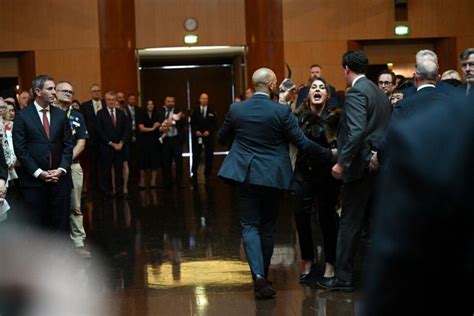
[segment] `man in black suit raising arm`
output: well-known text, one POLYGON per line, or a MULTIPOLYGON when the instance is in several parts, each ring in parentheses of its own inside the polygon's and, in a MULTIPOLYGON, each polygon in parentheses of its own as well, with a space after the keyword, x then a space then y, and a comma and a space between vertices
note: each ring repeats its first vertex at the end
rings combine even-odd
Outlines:
POLYGON ((52 106, 56 94, 53 78, 45 75, 39 75, 32 82, 32 90, 35 97, 34 101, 16 115, 13 131, 13 138, 15 153, 21 165, 19 179, 24 201, 29 208, 28 211, 35 224, 47 228, 59 231, 67 232, 70 212, 67 202, 70 193, 68 190, 69 186, 67 181, 71 181, 69 173, 72 160, 72 153, 74 142, 65 112, 52 106))
POLYGON ((103 175, 103 180, 101 184, 101 190, 105 197, 110 197, 114 195, 112 188, 112 181, 111 170, 114 166, 115 174, 115 192, 118 197, 122 197, 124 181, 123 176, 123 153, 122 151, 124 143, 130 138, 129 131, 127 127, 128 122, 124 112, 116 109, 116 92, 108 91, 105 96, 106 107, 97 113, 97 131, 100 142, 99 152, 101 164, 101 171, 103 175))
POLYGON ((336 277, 326 278, 317 283, 322 287, 328 289, 353 290, 353 262, 355 245, 366 217, 369 205, 368 201, 373 188, 373 175, 369 170, 369 163, 372 157, 372 152, 377 151, 383 139, 388 122, 390 112, 388 99, 380 89, 364 75, 368 67, 368 57, 363 51, 349 51, 343 55, 342 65, 344 69, 344 76, 347 83, 351 87, 346 96, 338 133, 338 161, 332 169, 332 173, 335 178, 343 180, 342 193, 342 209, 337 243, 336 258, 336 277))

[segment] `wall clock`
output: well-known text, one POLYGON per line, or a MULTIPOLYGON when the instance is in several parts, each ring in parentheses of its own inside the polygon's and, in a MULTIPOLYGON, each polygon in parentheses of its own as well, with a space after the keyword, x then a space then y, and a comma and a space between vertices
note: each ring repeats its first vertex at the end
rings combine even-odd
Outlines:
POLYGON ((193 31, 197 29, 197 24, 198 26, 197 20, 193 17, 189 17, 185 19, 184 24, 184 28, 188 31, 193 31))

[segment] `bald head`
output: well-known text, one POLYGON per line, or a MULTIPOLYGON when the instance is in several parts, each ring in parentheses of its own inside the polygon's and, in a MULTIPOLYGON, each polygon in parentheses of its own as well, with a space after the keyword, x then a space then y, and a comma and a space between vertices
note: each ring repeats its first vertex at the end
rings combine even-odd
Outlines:
POLYGON ((432 60, 427 59, 423 61, 416 65, 416 73, 415 73, 417 85, 418 86, 422 85, 420 84, 432 83, 436 83, 436 82, 438 78, 438 65, 432 60))
POLYGON ((252 77, 252 81, 256 91, 265 91, 269 92, 269 91, 274 89, 275 88, 271 86, 276 86, 276 81, 277 81, 275 73, 270 69, 266 68, 261 68, 257 70, 256 70, 253 75, 252 77))

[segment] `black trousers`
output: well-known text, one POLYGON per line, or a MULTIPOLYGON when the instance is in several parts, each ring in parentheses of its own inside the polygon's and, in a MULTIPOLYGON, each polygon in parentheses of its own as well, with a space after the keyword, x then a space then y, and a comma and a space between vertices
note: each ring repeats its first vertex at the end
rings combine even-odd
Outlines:
POLYGON ((109 195, 113 195, 112 176, 112 168, 114 168, 115 174, 115 194, 122 194, 124 185, 123 172, 123 153, 120 151, 115 151, 112 147, 100 146, 100 152, 101 170, 102 176, 101 189, 104 194, 109 195))
POLYGON ((163 165, 163 169, 164 185, 167 186, 173 184, 172 171, 172 163, 174 159, 176 169, 176 182, 178 183, 182 182, 183 170, 182 144, 180 139, 177 135, 173 137, 165 137, 163 141, 162 150, 163 165))
POLYGON ((26 206, 25 214, 28 214, 26 220, 34 226, 58 232, 66 233, 69 232, 70 202, 71 187, 70 178, 70 174, 61 177, 57 183, 45 183, 40 187, 22 187, 21 190, 23 201, 22 205, 26 206))
POLYGON ((339 219, 335 209, 337 202, 340 189, 340 183, 329 175, 315 174, 309 173, 302 177, 301 181, 296 182, 295 194, 296 200, 294 215, 299 241, 302 260, 311 261, 315 260, 314 243, 315 234, 313 229, 317 227, 317 217, 314 211, 314 207, 315 201, 317 206, 320 228, 322 233, 324 250, 325 257, 325 261, 334 264, 336 260, 336 249, 339 219))
POLYGON ((337 243, 336 272, 338 278, 344 281, 352 281, 353 275, 353 269, 355 252, 355 248, 359 240, 361 230, 367 218, 369 199, 373 189, 374 176, 367 172, 362 178, 348 183, 344 183, 342 187, 342 209, 339 226, 339 230, 337 243))
POLYGON ((197 137, 193 138, 192 148, 193 150, 193 157, 192 170, 193 176, 197 176, 197 170, 201 160, 201 155, 204 144, 205 166, 205 177, 210 176, 212 172, 213 159, 214 151, 214 140, 210 137, 202 137, 203 141, 200 145, 197 137))

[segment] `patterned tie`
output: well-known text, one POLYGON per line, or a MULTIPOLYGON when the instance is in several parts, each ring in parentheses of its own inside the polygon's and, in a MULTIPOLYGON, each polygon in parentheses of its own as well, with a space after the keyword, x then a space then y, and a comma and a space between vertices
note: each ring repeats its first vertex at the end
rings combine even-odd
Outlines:
POLYGON ((116 124, 116 120, 114 112, 114 109, 109 110, 111 111, 110 114, 111 112, 112 123, 115 128, 116 124))

